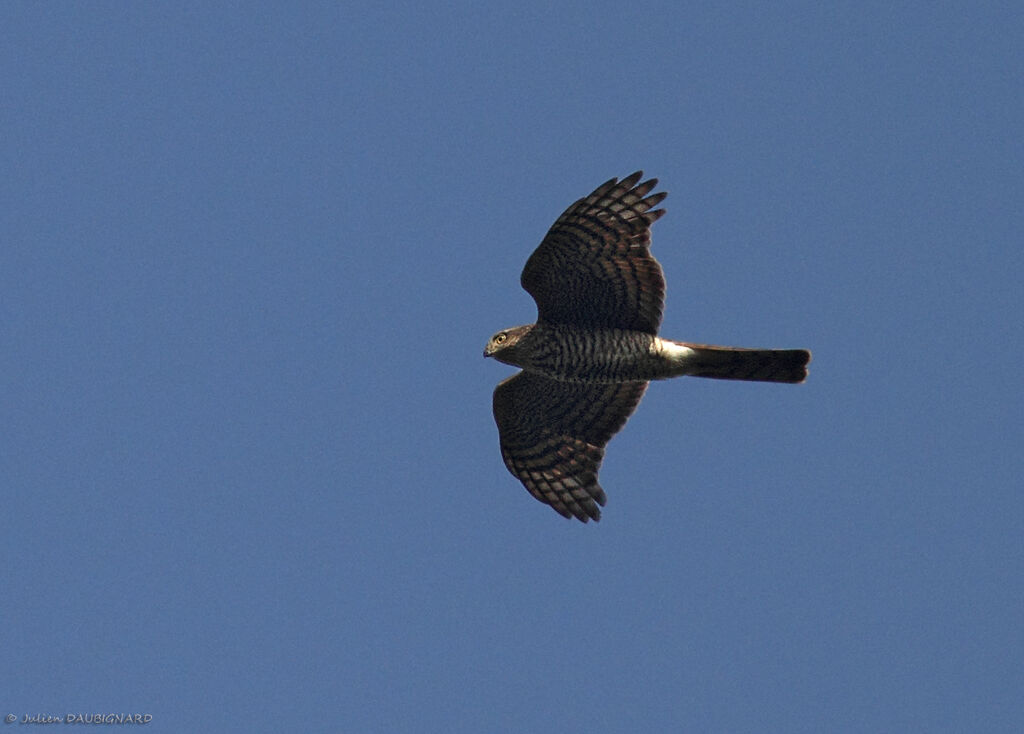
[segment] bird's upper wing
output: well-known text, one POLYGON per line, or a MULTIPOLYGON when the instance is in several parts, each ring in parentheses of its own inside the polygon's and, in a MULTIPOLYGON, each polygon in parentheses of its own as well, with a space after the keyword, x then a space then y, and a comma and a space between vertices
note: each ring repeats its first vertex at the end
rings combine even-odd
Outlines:
POLYGON ((635 330, 655 334, 660 324, 664 300, 665 284, 660 264, 650 255, 650 225, 664 213, 663 209, 651 209, 667 196, 664 192, 648 195, 657 183, 657 178, 638 183, 643 173, 639 171, 620 181, 614 178, 568 208, 558 219, 526 263, 521 278, 522 287, 533 296, 538 308, 538 321, 635 330))
POLYGON ((493 410, 499 433, 502 456, 509 471, 518 478, 535 498, 551 506, 564 517, 575 517, 584 522, 601 519, 598 505, 604 506, 606 495, 596 480, 607 442, 625 423, 638 404, 647 386, 645 382, 614 384, 587 384, 556 381, 533 373, 521 372, 500 383, 494 391, 493 410))

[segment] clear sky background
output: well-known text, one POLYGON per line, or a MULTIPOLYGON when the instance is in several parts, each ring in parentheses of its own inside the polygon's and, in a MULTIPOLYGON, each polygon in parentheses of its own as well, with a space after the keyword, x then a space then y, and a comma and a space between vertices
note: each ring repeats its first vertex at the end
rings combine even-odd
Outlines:
POLYGON ((526 3, 4 3, 0 12, 0 386, 3 531, 0 535, 0 714, 144 713, 154 731, 510 732, 1024 731, 1024 516, 1021 364, 1024 359, 1024 12, 1019 3, 526 3), (801 387, 682 379, 654 384, 624 431, 611 442, 601 478, 610 498, 601 523, 583 526, 534 501, 502 465, 490 408, 492 387, 513 370, 480 356, 493 331, 535 319, 534 303, 518 284, 521 267, 560 211, 607 179, 641 168, 670 192, 652 242, 669 282, 663 335, 696 342, 813 349, 810 380, 801 387))

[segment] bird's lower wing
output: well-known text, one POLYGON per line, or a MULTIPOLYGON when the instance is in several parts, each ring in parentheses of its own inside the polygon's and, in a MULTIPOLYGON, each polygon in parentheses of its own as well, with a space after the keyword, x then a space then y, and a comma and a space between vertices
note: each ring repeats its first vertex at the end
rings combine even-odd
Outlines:
POLYGON ((639 402, 647 386, 645 382, 597 385, 560 382, 528 372, 521 372, 499 384, 494 392, 493 409, 499 432, 502 455, 508 470, 518 478, 535 498, 551 506, 564 517, 575 517, 583 522, 600 519, 599 505, 603 506, 607 497, 596 479, 607 442, 624 424, 639 402))

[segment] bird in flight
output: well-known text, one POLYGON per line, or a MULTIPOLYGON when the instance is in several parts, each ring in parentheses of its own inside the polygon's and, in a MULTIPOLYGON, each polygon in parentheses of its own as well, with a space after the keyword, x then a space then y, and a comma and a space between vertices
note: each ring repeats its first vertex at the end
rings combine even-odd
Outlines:
POLYGON ((535 300, 538 311, 536 323, 504 329, 491 336, 483 355, 523 369, 499 384, 493 394, 493 408, 504 464, 533 496, 567 518, 599 521, 606 498, 597 476, 607 443, 623 426, 642 398, 649 381, 687 375, 718 379, 797 383, 806 380, 810 351, 799 349, 752 349, 698 344, 662 339, 656 335, 662 318, 665 283, 660 265, 650 253, 650 225, 665 213, 656 207, 667 193, 652 193, 658 179, 641 182, 642 171, 620 180, 613 178, 570 206, 557 220, 525 264, 520 284, 535 300))

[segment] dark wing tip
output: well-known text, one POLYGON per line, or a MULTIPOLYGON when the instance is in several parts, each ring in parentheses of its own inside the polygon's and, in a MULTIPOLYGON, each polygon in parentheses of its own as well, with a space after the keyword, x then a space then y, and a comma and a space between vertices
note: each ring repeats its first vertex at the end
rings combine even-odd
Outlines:
POLYGON ((643 176, 643 170, 638 170, 628 176, 621 179, 621 184, 631 189, 640 181, 643 176))
POLYGON ((652 208, 663 201, 667 196, 667 192, 661 191, 646 197, 641 202, 648 208, 652 208))
POLYGON ((598 505, 602 505, 606 502, 602 491, 599 497, 588 498, 584 500, 577 501, 568 506, 560 503, 558 506, 550 505, 564 517, 570 518, 574 517, 581 522, 586 523, 590 521, 599 522, 601 518, 601 512, 598 505))
POLYGON ((601 514, 599 507, 606 505, 606 495, 600 485, 596 483, 596 475, 590 475, 590 480, 583 480, 583 485, 576 490, 564 491, 558 493, 557 499, 548 497, 536 497, 550 506, 563 517, 570 518, 574 517, 584 523, 591 521, 600 522, 601 514))
MULTIPOLYGON (((659 180, 656 176, 642 181, 644 175, 642 170, 638 170, 633 173, 623 178, 619 181, 619 185, 623 187, 628 191, 635 190, 642 196, 653 189, 658 185, 659 180)), ((661 193, 661 198, 664 198, 665 194, 661 193)), ((612 179, 613 183, 617 179, 612 179)))

